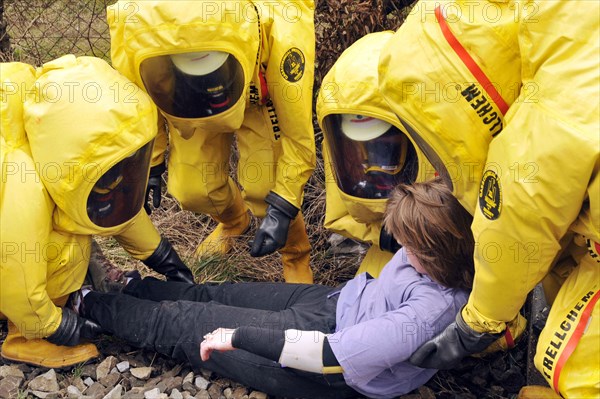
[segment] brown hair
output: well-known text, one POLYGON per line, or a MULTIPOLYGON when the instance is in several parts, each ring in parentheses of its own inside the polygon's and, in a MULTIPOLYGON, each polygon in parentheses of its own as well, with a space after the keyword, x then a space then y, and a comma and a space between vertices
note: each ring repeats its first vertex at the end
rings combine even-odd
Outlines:
POLYGON ((384 218, 385 229, 402 245, 412 252, 430 277, 438 283, 451 288, 460 288, 470 290, 473 282, 474 270, 473 254, 474 250, 474 240, 470 226, 473 218, 461 205, 440 178, 429 181, 407 185, 401 184, 396 187, 388 200, 384 218))

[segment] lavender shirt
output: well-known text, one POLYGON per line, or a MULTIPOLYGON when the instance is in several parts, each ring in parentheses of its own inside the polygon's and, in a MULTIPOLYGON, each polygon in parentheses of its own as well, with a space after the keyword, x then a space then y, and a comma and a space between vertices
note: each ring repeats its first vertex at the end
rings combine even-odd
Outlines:
POLYGON ((424 343, 434 337, 453 321, 457 313, 467 301, 468 294, 460 290, 445 288, 432 281, 429 277, 419 274, 408 262, 404 249, 400 249, 384 268, 378 278, 374 279, 364 273, 349 281, 341 290, 336 309, 336 332, 329 336, 328 340, 337 359, 344 370, 343 374, 347 385, 366 396, 374 398, 390 398, 404 394, 426 383, 438 371, 433 369, 423 369, 412 365, 407 361, 411 354, 424 343))

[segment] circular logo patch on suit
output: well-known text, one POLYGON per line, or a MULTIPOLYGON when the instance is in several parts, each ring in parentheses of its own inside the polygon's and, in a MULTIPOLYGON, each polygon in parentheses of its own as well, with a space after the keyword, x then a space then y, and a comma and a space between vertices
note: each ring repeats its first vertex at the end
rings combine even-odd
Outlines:
POLYGON ((596 261, 600 263, 600 243, 587 239, 586 241, 589 253, 596 261))
POLYGON ((305 58, 303 53, 299 49, 294 47, 289 49, 284 55, 281 62, 280 67, 280 71, 282 76, 288 81, 293 83, 299 81, 302 77, 304 72, 305 66, 305 58))
POLYGON ((502 204, 502 196, 499 179, 496 173, 491 170, 487 170, 484 174, 482 178, 479 194, 479 204, 481 211, 485 217, 491 220, 497 219, 500 215, 502 204))

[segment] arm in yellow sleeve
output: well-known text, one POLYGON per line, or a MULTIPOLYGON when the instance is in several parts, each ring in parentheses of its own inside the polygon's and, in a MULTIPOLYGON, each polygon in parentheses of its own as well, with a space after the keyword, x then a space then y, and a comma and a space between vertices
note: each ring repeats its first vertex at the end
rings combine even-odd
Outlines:
POLYGON ((282 146, 282 154, 278 160, 274 192, 298 208, 301 206, 304 186, 314 170, 316 159, 312 113, 315 48, 314 21, 314 4, 310 1, 282 1, 278 2, 269 2, 268 8, 273 20, 267 35, 268 43, 263 43, 263 47, 268 48, 270 52, 266 72, 266 77, 270 95, 274 105, 281 131, 280 138, 282 146), (291 8, 297 12, 290 13, 291 8))
POLYGON ((54 305, 46 290, 47 268, 47 252, 53 249, 47 244, 52 225, 51 218, 54 205, 41 182, 30 154, 29 146, 25 143, 17 148, 9 148, 2 136, 2 147, 1 152, 2 180, 0 210, 0 234, 2 246, 0 264, 0 311, 10 319, 27 339, 47 337, 56 331, 62 319, 61 310, 54 305))
POLYGON ((589 207, 588 185, 598 177, 599 161, 598 133, 600 129, 598 57, 598 46, 589 46, 588 37, 600 37, 596 16, 600 9, 596 2, 579 1, 566 3, 540 1, 535 23, 523 20, 519 40, 524 62, 521 94, 506 116, 504 129, 491 143, 473 224, 473 230, 476 244, 475 257, 476 274, 472 293, 462 315, 478 331, 502 331, 505 323, 515 317, 530 290, 544 277, 556 259, 561 247, 560 242, 580 215, 589 207))

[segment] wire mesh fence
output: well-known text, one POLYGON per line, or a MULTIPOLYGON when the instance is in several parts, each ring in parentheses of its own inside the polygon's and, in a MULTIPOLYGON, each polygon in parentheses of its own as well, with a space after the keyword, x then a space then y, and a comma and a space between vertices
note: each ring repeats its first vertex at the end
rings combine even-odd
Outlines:
POLYGON ((106 7, 115 0, 82 0, 78 1, 56 0, 3 0, 2 26, 6 29, 0 32, 1 40, 8 43, 2 47, 2 61, 12 60, 26 62, 34 65, 38 65, 66 54, 86 55, 95 56, 108 60, 110 56, 110 42, 109 31, 106 19, 106 7))

